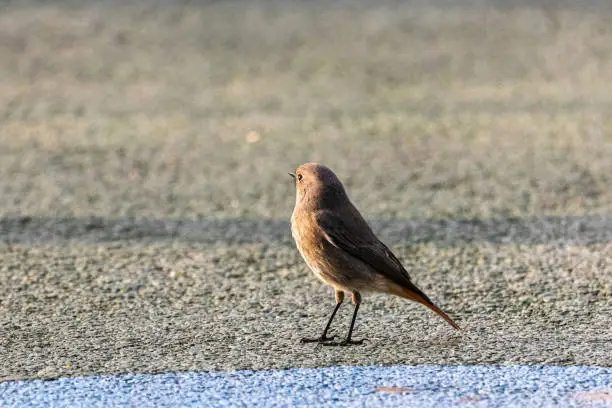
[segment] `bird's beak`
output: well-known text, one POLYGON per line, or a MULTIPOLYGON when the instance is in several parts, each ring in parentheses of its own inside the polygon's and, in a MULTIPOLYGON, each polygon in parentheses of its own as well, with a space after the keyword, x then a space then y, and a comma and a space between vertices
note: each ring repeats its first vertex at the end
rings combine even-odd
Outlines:
POLYGON ((292 173, 288 173, 289 175, 295 179, 296 176, 294 176, 296 175, 292 173))

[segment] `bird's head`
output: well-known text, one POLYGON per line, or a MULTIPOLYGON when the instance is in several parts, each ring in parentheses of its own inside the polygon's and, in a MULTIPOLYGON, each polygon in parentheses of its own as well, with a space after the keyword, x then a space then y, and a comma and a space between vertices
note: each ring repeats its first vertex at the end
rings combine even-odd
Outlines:
POLYGON ((321 208, 328 208, 340 204, 344 204, 344 200, 348 200, 344 188, 341 182, 331 169, 323 165, 315 163, 306 163, 299 166, 294 173, 289 173, 295 179, 296 191, 296 205, 302 204, 306 204, 321 208))

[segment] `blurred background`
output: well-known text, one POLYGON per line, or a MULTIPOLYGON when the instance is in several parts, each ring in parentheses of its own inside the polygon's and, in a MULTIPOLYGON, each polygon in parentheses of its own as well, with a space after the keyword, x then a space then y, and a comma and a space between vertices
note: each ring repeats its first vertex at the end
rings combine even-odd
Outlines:
POLYGON ((292 206, 293 186, 285 174, 304 161, 321 161, 335 170, 346 183, 353 199, 369 216, 455 218, 606 212, 612 210, 612 4, 607 1, 440 1, 228 1, 178 2, 161 0, 125 1, 3 1, 0 5, 0 214, 37 216, 192 217, 202 216, 288 218, 292 206))
POLYGON ((612 54, 612 3, 608 0, 205 1, 137 0, 0 1, 0 362, 0 378, 44 378, 105 373, 380 364, 569 364, 612 365, 612 54), (355 337, 370 339, 361 349, 305 352, 298 339, 319 332, 333 302, 330 292, 308 272, 290 238, 289 219, 294 203, 294 184, 287 174, 306 161, 319 161, 331 167, 344 182, 353 201, 404 263, 417 284, 467 330, 459 337, 423 309, 396 298, 373 296, 364 300, 355 337))

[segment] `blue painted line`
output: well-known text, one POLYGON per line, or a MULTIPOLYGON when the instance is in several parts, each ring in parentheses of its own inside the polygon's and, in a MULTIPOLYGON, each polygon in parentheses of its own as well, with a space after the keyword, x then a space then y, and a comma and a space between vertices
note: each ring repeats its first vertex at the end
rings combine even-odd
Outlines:
POLYGON ((280 407, 297 406, 320 407, 452 407, 456 406, 491 407, 612 407, 612 368, 537 366, 425 366, 361 367, 302 369, 255 371, 166 373, 153 375, 131 375, 66 378, 49 381, 33 380, 0 382, 0 408, 47 407, 234 407, 238 406, 259 407, 280 407))

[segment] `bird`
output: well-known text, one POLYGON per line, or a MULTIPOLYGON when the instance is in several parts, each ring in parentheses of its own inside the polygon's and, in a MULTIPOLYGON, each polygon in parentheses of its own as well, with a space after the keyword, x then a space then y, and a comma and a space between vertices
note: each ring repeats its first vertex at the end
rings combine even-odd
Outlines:
POLYGON ((334 289, 336 304, 320 336, 313 338, 301 338, 302 343, 317 343, 329 346, 345 346, 362 344, 364 340, 352 340, 353 331, 363 292, 374 292, 391 294, 417 302, 427 307, 441 317, 456 330, 462 329, 444 312, 433 303, 427 295, 415 285, 403 265, 388 247, 379 240, 359 211, 350 200, 342 183, 333 171, 324 165, 316 163, 306 163, 299 166, 294 173, 288 173, 295 179, 296 195, 295 205, 291 217, 291 232, 297 248, 308 267, 320 280, 334 289), (347 336, 343 341, 333 342, 335 336, 328 336, 330 326, 344 299, 346 293, 350 293, 354 309, 347 336))

